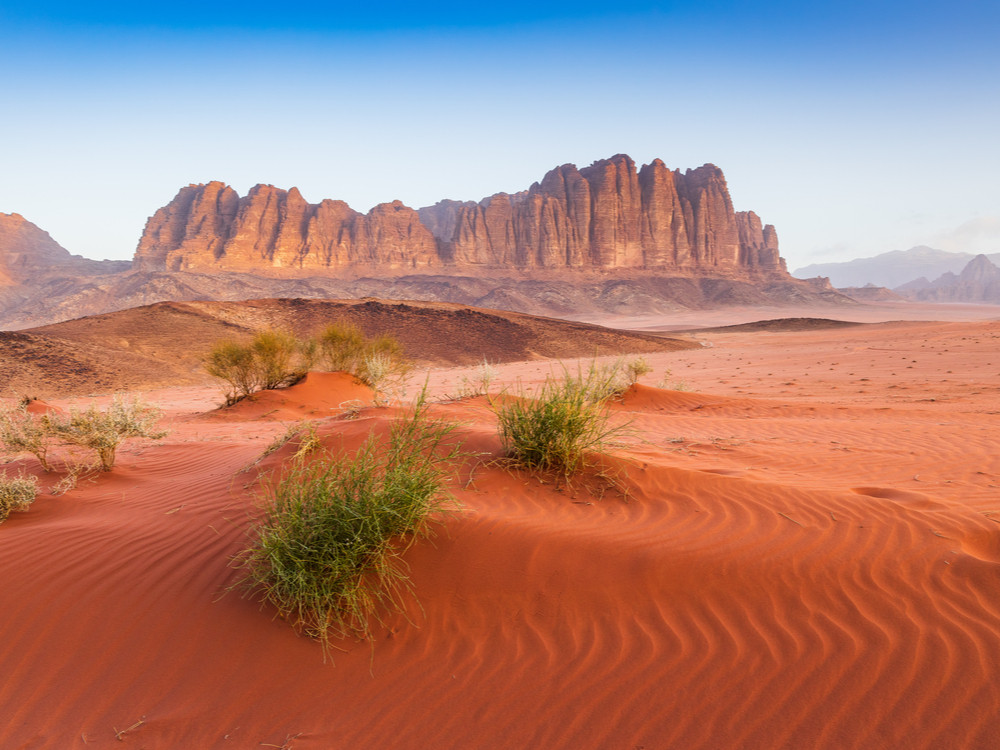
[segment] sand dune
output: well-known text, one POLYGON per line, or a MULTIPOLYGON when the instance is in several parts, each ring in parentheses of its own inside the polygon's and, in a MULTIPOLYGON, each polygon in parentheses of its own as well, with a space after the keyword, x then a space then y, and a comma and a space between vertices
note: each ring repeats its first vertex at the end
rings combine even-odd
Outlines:
MULTIPOLYGON (((118 741, 144 748, 706 748, 983 748, 1000 747, 1000 460, 998 323, 894 324, 814 331, 704 333, 707 348, 648 356, 691 390, 655 389, 659 371, 628 392, 612 414, 631 427, 606 464, 628 493, 568 489, 480 462, 500 454, 492 417, 482 397, 434 404, 435 415, 462 423, 459 433, 473 452, 453 487, 465 510, 444 519, 433 542, 414 546, 406 556, 420 601, 378 630, 376 643, 336 642, 332 663, 324 663, 320 648, 231 587, 239 578, 228 559, 240 549, 255 504, 259 471, 279 465, 281 451, 245 471, 290 421, 308 417, 330 445, 357 445, 371 430, 385 430, 397 410, 365 408, 354 419, 336 410, 358 388, 340 376, 314 376, 296 388, 217 412, 218 393, 194 387, 149 392, 148 398, 164 406, 171 435, 160 443, 123 448, 116 469, 62 496, 41 495, 31 509, 0 524, 2 634, 0 747, 22 748, 119 747, 118 741)), ((542 379, 547 363, 525 362, 500 367, 504 381, 542 379)), ((466 370, 432 369, 431 394, 446 395, 466 370)), ((9 464, 38 472, 33 459, 9 464)))

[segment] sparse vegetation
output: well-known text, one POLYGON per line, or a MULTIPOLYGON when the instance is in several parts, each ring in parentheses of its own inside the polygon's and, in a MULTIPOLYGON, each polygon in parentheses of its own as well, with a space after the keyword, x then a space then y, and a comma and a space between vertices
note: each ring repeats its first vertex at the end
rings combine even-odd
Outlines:
POLYGON ((609 425, 606 401, 620 391, 620 367, 600 367, 593 363, 587 371, 579 370, 575 376, 565 371, 562 379, 551 376, 533 394, 523 390, 515 397, 494 401, 501 441, 509 457, 518 465, 531 469, 556 472, 566 479, 586 467, 588 453, 601 450, 609 439, 622 431, 625 427, 609 425))
POLYGON ((331 637, 353 635, 370 638, 373 620, 379 622, 385 611, 400 611, 410 586, 401 556, 417 538, 428 535, 431 515, 450 506, 451 498, 445 487, 447 474, 460 449, 444 445, 453 426, 428 419, 426 402, 422 395, 410 415, 394 423, 386 441, 372 436, 354 455, 336 454, 309 461, 304 455, 292 460, 286 473, 267 491, 265 516, 251 531, 251 545, 238 559, 246 570, 244 583, 295 625, 327 646, 331 637))
POLYGON ((268 330, 257 333, 248 344, 229 340, 217 342, 203 359, 203 366, 210 375, 227 383, 225 391, 226 405, 231 405, 259 390, 274 388, 290 385, 302 379, 316 358, 316 345, 312 342, 300 342, 291 334, 283 331, 268 330))
POLYGON ((499 374, 496 368, 485 359, 470 376, 462 376, 459 385, 459 389, 453 398, 466 398, 488 394, 491 387, 499 374))
POLYGON ((664 371, 664 375, 658 383, 656 387, 662 389, 668 390, 685 391, 689 389, 686 381, 681 380, 671 381, 671 370, 668 369, 664 371))
POLYGON ((324 328, 315 339, 298 340, 288 332, 271 330, 258 332, 248 344, 229 340, 217 342, 201 361, 208 373, 224 382, 225 405, 231 405, 260 390, 286 387, 300 381, 310 369, 319 364, 329 371, 343 371, 352 374, 381 395, 394 386, 400 385, 409 371, 409 364, 398 341, 387 334, 368 340, 357 326, 349 323, 333 323, 324 328))
POLYGON ((48 414, 36 415, 28 411, 28 402, 22 401, 18 406, 0 411, 0 439, 6 450, 15 453, 31 453, 37 458, 45 472, 53 470, 47 457, 52 444, 53 435, 48 414))
POLYGON ((317 336, 320 363, 329 371, 334 372, 341 371, 355 373, 359 370, 361 362, 365 354, 367 340, 360 328, 351 323, 342 321, 329 324, 317 336))
POLYGON ((272 389, 288 386, 300 381, 304 377, 312 363, 311 350, 309 346, 299 341, 289 332, 277 330, 266 330, 257 333, 249 344, 262 389, 272 389))
POLYGON ((643 376, 652 372, 653 368, 644 357, 637 357, 624 363, 624 369, 629 385, 635 384, 643 376))
POLYGON ((352 374, 375 391, 377 401, 382 399, 392 388, 400 388, 410 370, 410 364, 404 355, 401 344, 391 335, 381 335, 369 340, 356 325, 345 322, 337 322, 329 325, 320 332, 317 339, 320 360, 329 371, 343 371, 352 374))
POLYGON ((108 471, 113 468, 119 446, 127 439, 140 437, 154 439, 162 438, 167 433, 154 429, 161 416, 160 410, 135 398, 128 400, 122 395, 115 395, 106 409, 98 409, 95 404, 83 411, 71 410, 67 415, 53 414, 45 415, 45 422, 50 433, 64 443, 93 451, 102 471, 108 471))
POLYGON ((0 474, 0 523, 6 520, 10 513, 16 511, 25 511, 35 499, 38 493, 37 477, 29 475, 10 477, 5 474, 0 474))

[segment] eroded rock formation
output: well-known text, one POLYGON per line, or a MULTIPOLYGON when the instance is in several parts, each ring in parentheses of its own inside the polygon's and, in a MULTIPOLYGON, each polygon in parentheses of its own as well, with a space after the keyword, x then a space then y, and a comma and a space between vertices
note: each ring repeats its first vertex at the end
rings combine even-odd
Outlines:
POLYGON ((149 220, 134 257, 137 269, 151 271, 205 270, 212 268, 247 271, 268 268, 292 268, 334 272, 354 268, 374 268, 396 274, 431 268, 449 272, 471 270, 645 269, 674 274, 738 276, 744 272, 785 272, 773 226, 764 226, 754 212, 734 213, 725 178, 718 168, 710 164, 684 173, 670 170, 658 159, 638 170, 631 157, 618 155, 579 170, 573 165, 561 165, 522 193, 493 195, 477 203, 447 200, 416 211, 397 201, 378 205, 365 215, 355 211, 342 201, 328 200, 309 205, 295 187, 287 191, 261 184, 242 197, 220 182, 185 187, 149 220))
POLYGON ((73 255, 59 244, 46 232, 17 213, 8 214, 0 213, 0 287, 18 287, 24 284, 30 284, 54 275, 100 275, 127 270, 131 265, 126 261, 96 261, 73 255))

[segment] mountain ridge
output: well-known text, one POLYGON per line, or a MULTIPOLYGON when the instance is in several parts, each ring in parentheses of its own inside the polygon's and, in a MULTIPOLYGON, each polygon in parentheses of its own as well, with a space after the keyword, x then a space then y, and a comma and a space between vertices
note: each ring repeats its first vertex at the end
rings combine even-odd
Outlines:
POLYGON ((31 266, 31 271, 10 276, 0 287, 0 328, 24 328, 165 301, 240 300, 255 298, 381 298, 447 302, 567 318, 598 313, 660 312, 727 305, 854 304, 821 279, 802 281, 790 276, 779 253, 777 231, 751 211, 735 212, 722 169, 709 164, 688 171, 670 170, 658 159, 638 169, 631 157, 621 154, 580 169, 569 163, 553 169, 523 192, 494 194, 479 201, 445 201, 416 210, 396 201, 380 204, 363 215, 337 199, 308 204, 298 190, 258 184, 242 197, 221 181, 187 186, 148 219, 132 262, 89 261, 71 255, 35 226, 33 236, 0 246, 0 268, 31 266))
MULTIPOLYGON (((922 277, 933 279, 947 272, 958 273, 975 257, 975 253, 956 253, 937 249, 924 245, 919 245, 906 250, 896 250, 864 258, 857 258, 849 261, 813 264, 792 271, 794 277, 802 279, 818 276, 828 277, 835 288, 864 287, 869 284, 894 289, 922 277)), ((987 255, 994 262, 1000 262, 1000 252, 987 255)))
POLYGON ((335 273, 371 267, 395 275, 448 268, 455 270, 538 271, 643 269, 683 274, 740 275, 750 273, 788 275, 778 249, 777 231, 752 212, 735 212, 722 169, 709 164, 684 172, 669 170, 659 158, 639 169, 628 155, 619 154, 581 169, 569 163, 555 168, 523 192, 494 194, 477 202, 448 200, 416 210, 396 201, 379 204, 363 215, 342 201, 327 199, 310 205, 296 188, 284 189, 258 183, 244 197, 220 181, 189 185, 149 218, 135 253, 135 269, 146 271, 295 269, 335 273))

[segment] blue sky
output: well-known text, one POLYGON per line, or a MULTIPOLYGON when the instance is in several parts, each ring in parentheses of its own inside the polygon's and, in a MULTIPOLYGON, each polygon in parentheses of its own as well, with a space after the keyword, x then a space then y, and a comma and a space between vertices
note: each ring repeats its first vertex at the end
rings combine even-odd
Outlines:
POLYGON ((20 212, 73 252, 97 258, 130 258, 147 217, 188 183, 222 179, 242 193, 257 182, 300 188, 307 199, 341 198, 360 211, 397 198, 416 208, 447 198, 472 199, 525 188, 559 163, 585 164, 624 151, 642 164, 658 157, 681 170, 713 162, 725 171, 737 209, 753 209, 776 228, 790 268, 925 244, 957 251, 1000 251, 1000 48, 1000 13, 995 2, 677 3, 672 2, 448 4, 383 3, 367 6, 313 2, 49 3, 0 0, 0 64, 4 73, 0 128, 0 212, 20 212))

